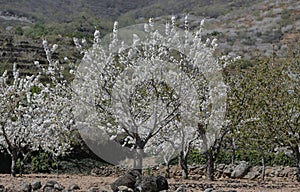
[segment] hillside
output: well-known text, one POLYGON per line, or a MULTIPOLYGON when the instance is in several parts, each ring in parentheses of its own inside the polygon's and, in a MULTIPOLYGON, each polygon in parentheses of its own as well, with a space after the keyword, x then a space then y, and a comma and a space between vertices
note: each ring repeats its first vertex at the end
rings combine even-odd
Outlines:
POLYGON ((77 35, 93 31, 96 26, 105 33, 112 27, 112 21, 116 20, 120 20, 120 27, 131 24, 138 20, 151 17, 157 17, 167 15, 175 15, 183 13, 188 13, 192 15, 213 18, 233 12, 241 8, 247 7, 262 1, 260 0, 173 0, 129 0, 125 1, 121 0, 80 0, 76 1, 66 0, 61 1, 57 0, 50 1, 44 0, 12 0, 10 1, 0 0, 0 23, 2 28, 9 26, 21 26, 23 30, 17 32, 22 33, 26 28, 25 33, 35 37, 35 36, 54 34, 77 35), (27 29, 32 27, 32 30, 27 29))
POLYGON ((159 16, 176 14, 181 13, 188 13, 192 15, 205 17, 212 18, 216 18, 219 16, 227 14, 241 8, 245 8, 260 2, 263 0, 185 0, 187 1, 179 0, 163 0, 142 8, 138 9, 132 10, 121 16, 128 16, 137 19, 141 17, 155 17, 159 16))
POLYGON ((266 55, 271 55, 274 51, 280 55, 284 54, 288 49, 291 43, 297 42, 300 37, 300 2, 296 0, 278 1, 280 0, 186 0, 129 0, 125 1, 121 0, 80 0, 76 1, 68 0, 54 0, 50 1, 42 0, 0 0, 0 72, 8 68, 7 66, 14 62, 19 64, 29 72, 32 64, 34 60, 40 60, 41 63, 46 62, 43 58, 43 50, 41 45, 41 41, 44 37, 52 43, 56 43, 61 45, 57 58, 62 58, 67 55, 71 55, 75 61, 79 57, 74 49, 70 49, 73 45, 71 37, 85 37, 89 39, 96 27, 104 35, 111 31, 114 19, 119 21, 120 27, 138 22, 144 22, 147 18, 152 17, 159 19, 163 19, 167 16, 174 15, 181 21, 187 12, 190 16, 190 23, 192 29, 199 27, 199 22, 202 18, 206 17, 206 36, 217 36, 220 41, 220 47, 219 52, 234 55, 240 55, 247 59, 251 58, 258 53, 263 56, 266 55))
POLYGON ((121 0, 80 0, 76 1, 68 0, 54 0, 50 1, 44 0, 9 0, 11 1, 0 0, 0 11, 7 11, 18 15, 27 17, 32 21, 55 22, 69 22, 83 15, 97 18, 101 17, 110 20, 114 20, 125 16, 123 15, 132 16, 134 20, 143 17, 155 17, 165 15, 187 12, 194 15, 212 17, 216 17, 222 15, 240 7, 247 7, 261 1, 262 0, 184 0, 129 0, 125 1, 121 0))
POLYGON ((144 0, 129 0, 125 1, 119 0, 79 0, 75 1, 69 0, 54 0, 50 1, 44 0, 13 0, 9 1, 1 0, 0 3, 2 11, 7 11, 12 12, 16 14, 26 16, 30 18, 35 21, 54 22, 69 22, 73 19, 75 19, 82 14, 93 15, 93 17, 103 17, 109 19, 116 19, 120 15, 134 9, 144 7, 153 2, 155 0, 142 1, 144 0))
POLYGON ((300 41, 300 1, 296 0, 279 1, 277 0, 265 0, 260 3, 255 4, 247 8, 244 8, 234 12, 210 20, 210 25, 207 32, 209 34, 216 34, 219 38, 221 42, 220 48, 222 52, 231 54, 232 55, 240 55, 247 59, 257 55, 264 56, 270 56, 274 53, 280 56, 284 56, 291 46, 300 41))

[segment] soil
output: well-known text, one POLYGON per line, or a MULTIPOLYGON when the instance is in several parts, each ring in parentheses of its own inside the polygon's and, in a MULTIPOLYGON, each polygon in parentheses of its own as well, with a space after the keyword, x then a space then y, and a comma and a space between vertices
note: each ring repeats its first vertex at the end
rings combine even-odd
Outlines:
MULTIPOLYGON (((296 181, 284 180, 271 180, 262 182, 260 181, 243 180, 233 179, 235 180, 227 179, 220 179, 216 181, 198 180, 169 179, 168 181, 170 186, 169 192, 175 191, 179 186, 186 186, 187 192, 191 192, 202 191, 208 188, 212 188, 215 190, 229 191, 244 192, 300 192, 300 183, 296 181)), ((86 191, 92 187, 99 187, 101 186, 109 189, 110 184, 118 178, 116 177, 101 177, 86 175, 59 175, 59 176, 51 174, 31 174, 20 176, 13 178, 7 174, 0 174, 0 185, 9 186, 16 186, 21 184, 22 182, 27 181, 27 182, 40 181, 44 184, 50 180, 54 180, 66 187, 70 186, 71 184, 75 184, 79 185, 81 189, 78 191, 86 191)))

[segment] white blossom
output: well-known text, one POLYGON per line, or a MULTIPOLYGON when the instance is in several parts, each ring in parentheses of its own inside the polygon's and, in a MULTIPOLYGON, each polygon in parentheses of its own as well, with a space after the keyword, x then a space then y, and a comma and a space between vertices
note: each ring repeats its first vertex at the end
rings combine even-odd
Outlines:
MULTIPOLYGON (((181 151, 186 155, 191 147, 203 148, 203 143, 210 145, 217 136, 222 124, 226 107, 226 86, 223 81, 221 71, 222 67, 218 61, 213 55, 217 43, 215 38, 212 42, 208 39, 203 45, 200 33, 193 34, 189 33, 187 15, 185 19, 186 30, 182 31, 176 28, 175 15, 171 20, 171 26, 167 23, 162 32, 155 28, 153 19, 149 18, 149 23, 145 24, 143 33, 132 33, 132 41, 121 41, 122 30, 117 28, 118 23, 114 24, 111 42, 106 51, 104 45, 99 44, 95 41, 91 49, 87 51, 76 73, 76 77, 73 83, 77 98, 76 102, 78 109, 77 119, 76 123, 86 137, 94 136, 85 133, 93 133, 98 130, 109 138, 114 138, 118 135, 126 135, 123 144, 125 148, 129 143, 133 149, 141 149, 146 152, 164 155, 164 145, 168 145, 168 149, 172 148, 173 153, 181 151), (205 130, 202 140, 198 129, 199 123, 205 130), (154 150, 155 147, 162 150, 154 150)), ((204 20, 200 22, 202 28, 204 20)))
MULTIPOLYGON (((69 92, 66 91, 66 86, 60 82, 55 77, 52 86, 43 84, 40 80, 40 74, 24 77, 19 75, 19 71, 16 64, 13 65, 13 80, 11 83, 6 72, 4 72, 0 78, 0 105, 2 106, 0 110, 0 148, 6 150, 11 157, 14 165, 17 158, 21 156, 26 156, 25 152, 42 149, 50 152, 55 156, 65 154, 70 148, 68 136, 69 132, 71 129, 70 119, 72 119, 72 107, 69 101, 69 92)), ((51 60, 51 51, 48 50, 48 44, 45 39, 43 42, 48 59, 50 59, 52 66, 48 69, 52 71, 48 74, 53 74, 54 70, 58 65, 51 60)), ((34 63, 40 67, 37 62, 34 63)))

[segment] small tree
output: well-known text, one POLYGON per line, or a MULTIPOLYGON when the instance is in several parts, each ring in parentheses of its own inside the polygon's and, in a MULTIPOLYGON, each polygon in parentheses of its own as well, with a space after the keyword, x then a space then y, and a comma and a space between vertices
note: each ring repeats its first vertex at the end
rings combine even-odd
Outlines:
MULTIPOLYGON (((14 64, 12 78, 6 71, 0 78, 0 98, 1 108, 0 112, 1 116, 0 123, 0 144, 1 148, 5 149, 10 156, 12 161, 11 166, 11 175, 16 176, 16 162, 18 158, 26 158, 31 151, 43 149, 51 152, 55 156, 63 154, 70 148, 66 134, 70 131, 71 127, 69 126, 74 123, 70 120, 72 112, 63 91, 63 85, 57 81, 50 84, 44 85, 40 80, 40 74, 36 75, 21 77, 17 68, 14 64)), ((50 76, 52 67, 49 67, 48 71, 50 76)))
POLYGON ((287 58, 283 59, 278 59, 274 65, 277 68, 279 65, 279 71, 281 70, 280 76, 278 84, 280 94, 276 94, 277 101, 276 103, 276 107, 274 111, 276 116, 275 117, 277 121, 278 127, 276 130, 273 129, 277 143, 280 147, 286 147, 292 151, 296 162, 297 172, 297 181, 300 182, 300 123, 300 91, 299 87, 300 83, 300 69, 299 60, 300 52, 299 43, 290 50, 287 58))
POLYGON ((239 140, 239 144, 248 148, 254 148, 261 154, 262 162, 262 179, 264 179, 265 171, 265 155, 273 149, 274 144, 279 145, 283 147, 287 146, 294 151, 295 157, 297 157, 299 142, 298 131, 299 133, 299 104, 297 88, 299 84, 299 79, 297 75, 299 72, 296 62, 287 62, 287 60, 277 60, 274 58, 267 58, 267 59, 259 61, 245 69, 236 69, 229 82, 231 89, 229 100, 229 113, 231 121, 233 127, 233 131, 239 140))
POLYGON ((239 144, 248 148, 253 148, 260 153, 262 160, 262 178, 264 178, 265 162, 265 156, 270 147, 272 142, 271 138, 273 137, 272 132, 270 132, 268 128, 270 124, 267 123, 265 116, 271 107, 268 103, 271 103, 272 95, 270 87, 268 83, 271 79, 269 75, 274 75, 274 71, 268 70, 269 66, 265 62, 261 62, 242 70, 236 69, 234 75, 230 77, 231 81, 229 82, 231 89, 229 104, 230 109, 229 113, 231 121, 231 126, 234 126, 233 135, 237 137, 239 144))

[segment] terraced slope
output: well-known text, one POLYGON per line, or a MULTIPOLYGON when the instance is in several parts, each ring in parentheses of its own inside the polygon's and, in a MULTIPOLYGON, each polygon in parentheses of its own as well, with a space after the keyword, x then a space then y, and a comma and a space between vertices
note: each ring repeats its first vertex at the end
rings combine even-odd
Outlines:
POLYGON ((199 19, 207 17, 206 36, 217 36, 219 40, 220 46, 219 52, 242 56, 249 59, 258 53, 263 56, 266 55, 271 55, 274 51, 278 54, 284 54, 289 48, 291 44, 299 41, 300 37, 300 0, 294 0, 179 0, 129 0, 125 1, 121 0, 54 0, 50 1, 46 0, 0 0, 0 73, 5 69, 10 69, 12 63, 16 63, 27 73, 31 73, 33 61, 38 60, 42 63, 46 63, 41 43, 43 38, 50 39, 50 42, 61 44, 57 58, 61 59, 68 54, 75 59, 80 58, 75 50, 69 48, 74 46, 70 37, 76 36, 80 37, 84 36, 88 38, 93 34, 95 27, 99 29, 103 35, 111 30, 112 26, 114 20, 119 20, 120 26, 128 25, 137 22, 144 22, 150 15, 160 19, 176 14, 181 21, 186 13, 190 14, 190 23, 192 29, 199 27, 199 19))

